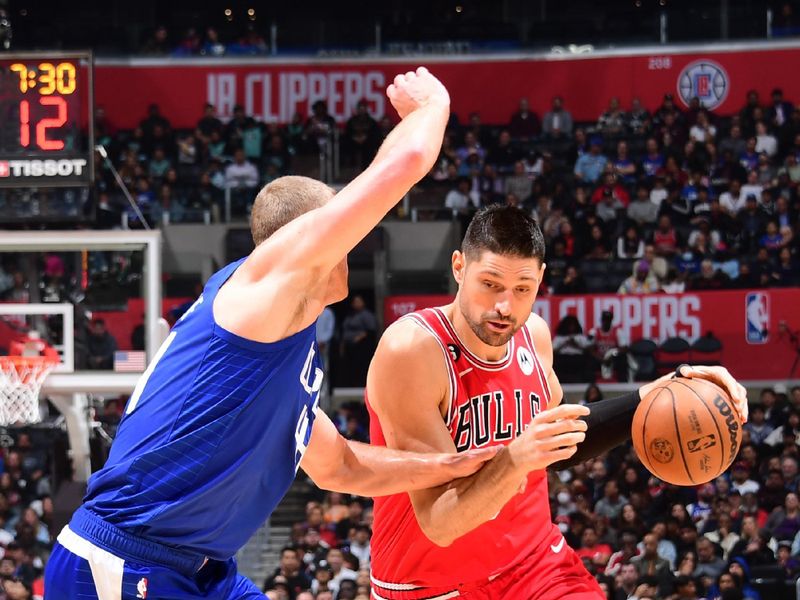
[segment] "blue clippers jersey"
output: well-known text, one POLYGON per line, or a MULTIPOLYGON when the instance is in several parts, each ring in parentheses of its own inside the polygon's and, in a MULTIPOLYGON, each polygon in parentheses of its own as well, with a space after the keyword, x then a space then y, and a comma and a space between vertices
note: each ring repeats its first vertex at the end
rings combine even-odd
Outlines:
POLYGON ((290 487, 310 437, 322 379, 314 324, 290 337, 274 343, 261 343, 247 340, 223 329, 213 319, 212 304, 220 287, 240 265, 241 261, 226 266, 209 280, 200 298, 175 326, 139 382, 127 406, 107 462, 89 481, 84 507, 115 526, 158 542, 185 548, 217 560, 230 559, 266 519, 290 487))

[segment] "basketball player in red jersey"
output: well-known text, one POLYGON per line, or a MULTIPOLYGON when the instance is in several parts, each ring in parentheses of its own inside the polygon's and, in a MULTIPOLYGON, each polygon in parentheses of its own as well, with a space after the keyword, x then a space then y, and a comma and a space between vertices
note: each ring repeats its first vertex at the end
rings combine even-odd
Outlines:
MULTIPOLYGON (((461 250, 453 253, 452 270, 460 289, 453 304, 410 314, 391 326, 382 338, 370 368, 367 387, 372 443, 417 452, 456 452, 493 445, 504 446, 479 473, 436 488, 379 498, 375 501, 372 567, 372 595, 375 600, 447 600, 451 598, 521 600, 599 600, 606 597, 551 521, 545 469, 555 462, 560 469, 603 452, 629 438, 632 417, 640 398, 661 381, 648 384, 631 394, 593 404, 592 409, 576 405, 559 405, 563 394, 552 368, 551 336, 545 321, 530 313, 544 273, 544 240, 535 220, 519 209, 497 205, 479 211, 468 228, 461 250)), ((746 417, 746 393, 724 368, 684 366, 680 376, 704 377, 726 388, 734 399, 743 421, 746 417)))

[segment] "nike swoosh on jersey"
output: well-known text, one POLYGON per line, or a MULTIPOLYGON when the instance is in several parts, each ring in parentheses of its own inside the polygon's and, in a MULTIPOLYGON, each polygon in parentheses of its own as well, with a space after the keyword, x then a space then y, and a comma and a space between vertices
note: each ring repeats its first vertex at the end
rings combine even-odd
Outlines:
POLYGON ((554 545, 550 545, 551 550, 555 553, 559 553, 562 549, 564 545, 565 539, 563 536, 558 543, 554 545))

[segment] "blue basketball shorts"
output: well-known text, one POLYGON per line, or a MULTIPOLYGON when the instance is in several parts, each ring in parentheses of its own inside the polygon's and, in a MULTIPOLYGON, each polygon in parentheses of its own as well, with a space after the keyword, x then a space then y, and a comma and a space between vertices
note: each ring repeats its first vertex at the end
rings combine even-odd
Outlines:
POLYGON ((178 600, 201 599, 214 600, 263 599, 264 595, 251 581, 237 573, 235 560, 221 561, 208 560, 195 572, 189 572, 176 566, 172 561, 129 560, 131 550, 128 539, 120 540, 119 548, 123 558, 78 535, 67 526, 59 535, 45 570, 45 600, 73 600, 77 599, 96 600, 178 600))

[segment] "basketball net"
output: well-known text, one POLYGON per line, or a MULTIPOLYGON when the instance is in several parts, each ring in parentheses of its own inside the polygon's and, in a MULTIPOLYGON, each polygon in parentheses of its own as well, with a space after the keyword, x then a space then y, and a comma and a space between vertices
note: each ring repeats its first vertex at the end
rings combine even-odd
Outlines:
POLYGON ((35 423, 41 420, 39 409, 39 393, 42 385, 48 374, 59 363, 58 359, 44 356, 0 356, 0 426, 35 423))

